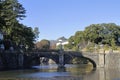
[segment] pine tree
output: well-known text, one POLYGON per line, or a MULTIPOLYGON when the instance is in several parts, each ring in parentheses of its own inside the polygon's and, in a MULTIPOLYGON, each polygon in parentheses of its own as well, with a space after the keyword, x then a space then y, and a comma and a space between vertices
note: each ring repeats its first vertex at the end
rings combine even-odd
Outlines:
POLYGON ((11 30, 15 30, 12 28, 18 27, 14 25, 19 22, 18 21, 17 19, 21 19, 26 16, 23 14, 25 14, 25 10, 20 3, 19 4, 17 0, 4 0, 3 2, 2 0, 1 7, 1 11, 0 16, 3 22, 4 22, 3 27, 2 25, 3 30, 7 35, 12 36, 11 34, 13 31, 11 30))

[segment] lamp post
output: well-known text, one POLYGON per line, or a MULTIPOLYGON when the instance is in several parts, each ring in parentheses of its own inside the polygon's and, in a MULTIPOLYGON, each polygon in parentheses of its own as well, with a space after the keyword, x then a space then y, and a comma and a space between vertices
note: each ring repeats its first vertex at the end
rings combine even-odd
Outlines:
POLYGON ((60 50, 62 50, 62 40, 61 39, 59 40, 60 46, 60 50))

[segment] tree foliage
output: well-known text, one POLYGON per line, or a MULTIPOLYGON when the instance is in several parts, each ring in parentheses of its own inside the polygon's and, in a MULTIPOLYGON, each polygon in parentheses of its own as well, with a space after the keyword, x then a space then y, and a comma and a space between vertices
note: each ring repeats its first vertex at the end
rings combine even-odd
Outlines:
POLYGON ((33 29, 32 28, 19 23, 19 20, 23 20, 25 17, 25 15, 26 11, 22 5, 22 4, 19 3, 18 0, 1 0, 0 3, 0 30, 4 32, 6 34, 5 39, 9 38, 10 40, 11 38, 12 42, 17 44, 22 43, 24 45, 28 45, 26 46, 32 47, 33 45, 34 40, 35 42, 36 35, 33 31, 33 29))
POLYGON ((39 28, 37 27, 35 27, 33 31, 35 35, 36 41, 39 36, 40 32, 39 33, 39 28))
POLYGON ((71 41, 74 41, 75 42, 74 46, 79 46, 77 45, 83 46, 84 43, 86 46, 89 45, 90 42, 94 43, 100 45, 98 44, 108 45, 112 47, 114 50, 115 48, 115 46, 119 46, 120 44, 119 40, 118 39, 120 36, 120 26, 113 23, 103 23, 101 24, 93 24, 89 26, 86 27, 84 31, 77 31, 73 37, 72 35, 69 39, 70 42, 68 46, 70 47, 71 41))

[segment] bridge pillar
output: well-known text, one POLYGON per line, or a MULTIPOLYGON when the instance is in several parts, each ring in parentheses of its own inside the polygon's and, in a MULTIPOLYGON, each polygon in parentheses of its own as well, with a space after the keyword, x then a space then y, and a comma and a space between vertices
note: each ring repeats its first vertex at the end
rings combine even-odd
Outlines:
POLYGON ((105 67, 105 54, 103 53, 99 53, 99 67, 105 67))
POLYGON ((59 62, 58 67, 60 68, 64 68, 64 54, 62 50, 59 52, 59 62))

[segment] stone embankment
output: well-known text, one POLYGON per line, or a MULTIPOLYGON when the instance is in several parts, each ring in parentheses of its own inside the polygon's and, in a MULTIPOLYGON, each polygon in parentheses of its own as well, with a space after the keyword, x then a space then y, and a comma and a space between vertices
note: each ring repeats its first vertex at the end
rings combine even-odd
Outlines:
POLYGON ((23 68, 23 62, 24 56, 23 58, 24 55, 23 54, 19 52, 13 51, 9 52, 11 51, 1 51, 0 54, 0 70, 14 69, 23 68))

